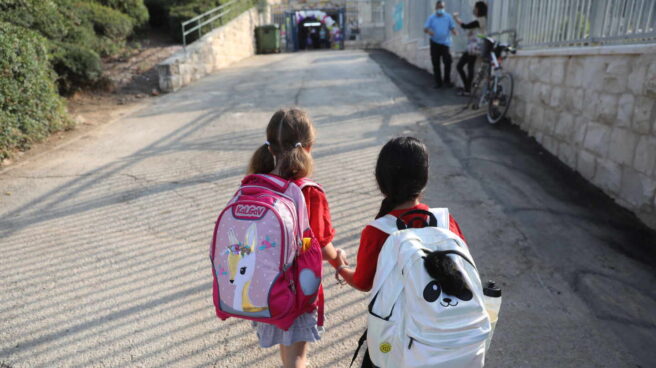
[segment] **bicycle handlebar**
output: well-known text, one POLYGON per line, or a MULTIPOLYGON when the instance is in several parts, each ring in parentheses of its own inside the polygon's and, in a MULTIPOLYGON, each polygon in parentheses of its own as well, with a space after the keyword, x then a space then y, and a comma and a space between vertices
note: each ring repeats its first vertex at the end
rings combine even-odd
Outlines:
POLYGON ((505 34, 510 34, 511 36, 511 40, 512 46, 513 48, 517 48, 518 44, 522 39, 518 39, 517 36, 517 31, 514 29, 506 29, 508 30, 503 30, 495 32, 490 33, 484 36, 485 35, 479 35, 478 34, 479 38, 486 38, 488 37, 494 40, 491 36, 497 36, 505 34))

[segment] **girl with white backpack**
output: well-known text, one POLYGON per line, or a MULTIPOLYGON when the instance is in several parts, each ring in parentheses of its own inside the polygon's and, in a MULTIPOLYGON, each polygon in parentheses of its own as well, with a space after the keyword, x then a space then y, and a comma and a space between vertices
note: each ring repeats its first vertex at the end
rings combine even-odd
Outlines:
POLYGON ((476 267, 459 227, 446 208, 431 209, 420 201, 421 194, 427 184, 429 163, 427 149, 420 140, 410 137, 399 137, 391 140, 383 147, 379 155, 375 173, 379 188, 385 197, 376 218, 362 232, 357 258, 357 267, 354 271, 347 266, 340 266, 337 272, 350 286, 362 291, 370 291, 368 311, 368 330, 361 340, 361 345, 366 336, 367 348, 363 367, 400 368, 483 367, 486 341, 491 333, 490 317, 485 308, 483 291, 476 267))

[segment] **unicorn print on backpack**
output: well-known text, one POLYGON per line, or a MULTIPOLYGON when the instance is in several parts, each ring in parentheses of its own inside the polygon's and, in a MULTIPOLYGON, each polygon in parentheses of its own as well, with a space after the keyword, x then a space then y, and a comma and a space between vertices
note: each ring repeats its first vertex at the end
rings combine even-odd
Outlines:
MULTIPOLYGON (((246 312, 257 312, 266 310, 268 307, 260 307, 254 306, 249 297, 249 289, 255 271, 257 248, 257 225, 254 223, 249 226, 247 231, 245 240, 235 253, 231 248, 228 259, 230 270, 230 281, 235 287, 233 303, 233 309, 246 312)), ((229 236, 231 243, 235 241, 236 237, 234 231, 230 231, 229 236)), ((232 244, 240 244, 236 242, 232 244)))

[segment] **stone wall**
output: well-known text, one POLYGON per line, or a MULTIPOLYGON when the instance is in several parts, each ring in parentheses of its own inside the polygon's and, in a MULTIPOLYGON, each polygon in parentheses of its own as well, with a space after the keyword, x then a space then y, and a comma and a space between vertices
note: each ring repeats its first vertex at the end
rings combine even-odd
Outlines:
POLYGON ((233 63, 255 54, 255 37, 254 28, 258 25, 259 15, 256 8, 252 8, 226 24, 205 35, 201 39, 196 41, 158 65, 159 82, 160 90, 167 92, 174 91, 220 69, 224 68, 233 63))
MULTIPOLYGON (((547 150, 616 200, 619 204, 633 211, 650 227, 656 228, 656 45, 638 45, 569 48, 533 51, 522 51, 504 61, 504 68, 512 72, 515 79, 515 91, 509 115, 512 121, 534 138, 547 150)), ((432 73, 429 48, 420 44, 421 40, 405 40, 402 36, 383 41, 382 46, 416 66, 432 73)), ((462 85, 455 71, 456 56, 454 62, 451 79, 458 85, 462 85)))
POLYGON ((515 79, 515 91, 509 117, 550 152, 612 197, 621 205, 635 212, 647 224, 656 227, 656 45, 612 46, 520 52, 506 61, 504 67, 512 72, 515 79))

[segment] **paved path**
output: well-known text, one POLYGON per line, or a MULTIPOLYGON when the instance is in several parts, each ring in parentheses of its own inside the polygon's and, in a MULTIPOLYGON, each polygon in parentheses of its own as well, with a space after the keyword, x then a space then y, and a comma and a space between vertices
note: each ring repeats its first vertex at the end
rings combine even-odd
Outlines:
MULTIPOLYGON (((459 102, 448 93, 429 91, 429 77, 384 53, 347 51, 286 54, 252 58, 180 91, 153 100, 152 104, 34 161, 0 173, 0 367, 279 367, 276 349, 259 349, 249 323, 235 320, 220 323, 213 315, 207 247, 215 217, 236 187, 252 150, 264 141, 264 128, 271 114, 281 106, 297 105, 309 110, 318 128, 315 178, 327 188, 337 235, 335 242, 354 256, 361 227, 375 215, 380 199, 372 176, 375 159, 382 144, 391 136, 408 133, 422 137, 431 147, 431 181, 425 197, 428 203, 451 207, 470 243, 484 276, 497 279, 504 286, 504 304, 488 367, 634 367, 654 361, 654 304, 652 255, 641 251, 656 238, 636 224, 634 219, 557 164, 514 128, 492 129, 481 120, 459 110, 459 102), (613 296, 594 296, 600 287, 614 290, 613 296), (592 214, 599 214, 606 226, 599 226, 592 214), (580 198, 593 199, 595 204, 586 207, 580 198), (639 333, 621 334, 622 325, 639 333), (617 313, 618 297, 627 307, 617 313), (628 249, 631 237, 640 244, 628 249), (561 215, 573 221, 555 221, 561 215)), ((330 273, 325 278, 329 324, 323 341, 311 347, 312 367, 346 367, 365 322, 365 294, 335 285, 330 273)))

